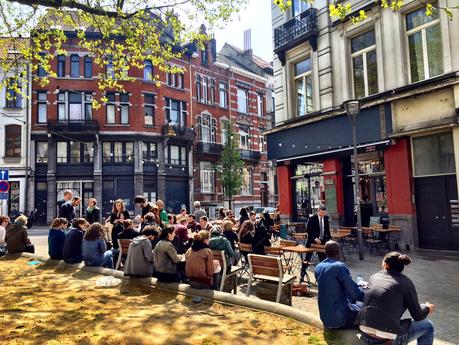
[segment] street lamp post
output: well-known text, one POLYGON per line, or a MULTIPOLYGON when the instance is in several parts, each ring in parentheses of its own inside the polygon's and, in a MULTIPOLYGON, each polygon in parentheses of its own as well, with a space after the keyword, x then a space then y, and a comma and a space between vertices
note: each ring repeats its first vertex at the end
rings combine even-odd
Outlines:
POLYGON ((344 107, 348 116, 352 123, 353 141, 354 170, 354 203, 357 213, 357 224, 356 224, 358 236, 359 259, 364 261, 364 254, 363 239, 361 225, 361 210, 359 198, 360 191, 359 174, 358 164, 357 149, 357 132, 356 128, 357 124, 357 116, 360 110, 360 100, 349 100, 344 103, 344 107))

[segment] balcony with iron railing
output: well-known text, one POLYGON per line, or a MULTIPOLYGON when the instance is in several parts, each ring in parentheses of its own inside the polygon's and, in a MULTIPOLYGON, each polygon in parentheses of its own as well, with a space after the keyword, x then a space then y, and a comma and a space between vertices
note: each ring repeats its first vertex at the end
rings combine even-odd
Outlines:
POLYGON ((244 160, 249 161, 259 161, 261 158, 261 154, 259 151, 255 151, 246 149, 240 149, 241 158, 244 160))
POLYGON ((82 119, 78 120, 66 120, 60 119, 62 120, 49 120, 47 124, 47 128, 50 132, 73 133, 79 132, 86 133, 97 133, 99 130, 99 123, 95 120, 82 119))
POLYGON ((198 154, 217 155, 221 155, 223 149, 223 145, 222 144, 209 142, 200 141, 196 143, 196 153, 198 154))
POLYGON ((166 136, 184 140, 188 141, 192 141, 195 137, 195 133, 194 128, 190 128, 185 126, 185 125, 174 123, 169 123, 162 126, 162 134, 166 136))
POLYGON ((274 30, 274 51, 278 56, 282 64, 285 65, 285 55, 288 50, 306 41, 309 41, 314 51, 317 50, 318 24, 317 17, 317 9, 314 8, 310 8, 281 25, 274 30))

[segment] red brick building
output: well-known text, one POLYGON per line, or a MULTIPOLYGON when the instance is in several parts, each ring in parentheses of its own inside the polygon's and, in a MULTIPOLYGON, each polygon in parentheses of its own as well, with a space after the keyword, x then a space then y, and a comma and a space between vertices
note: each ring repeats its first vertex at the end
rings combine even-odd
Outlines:
MULTIPOLYGON (((245 185, 237 199, 239 205, 268 205, 269 197, 267 190, 268 172, 264 137, 260 134, 268 125, 267 104, 272 104, 268 78, 217 59, 215 40, 211 40, 202 52, 193 44, 186 45, 183 59, 170 62, 185 69, 183 74, 160 73, 161 87, 157 87, 150 75, 158 73, 147 61, 144 70, 133 68, 128 73, 135 81, 125 82, 125 93, 107 90, 101 93, 97 85, 99 75, 113 72, 110 62, 103 71, 93 61, 91 56, 79 48, 76 38, 71 37, 64 47, 68 53, 52 60, 52 68, 57 74, 45 88, 33 81, 31 147, 32 165, 31 192, 40 222, 49 222, 57 213, 57 201, 62 199, 63 190, 70 189, 81 197, 85 206, 89 197, 96 197, 104 215, 108 214, 115 199, 124 199, 129 210, 134 212, 133 197, 141 193, 150 200, 163 199, 168 210, 178 213, 183 205, 189 208, 193 199, 200 200, 211 209, 223 205, 221 188, 214 167, 221 151, 223 121, 230 121, 241 136, 241 154, 245 161, 245 185), (99 109, 92 109, 92 98, 100 99, 103 95, 109 100, 99 109)), ((38 75, 44 75, 40 69, 38 75)))

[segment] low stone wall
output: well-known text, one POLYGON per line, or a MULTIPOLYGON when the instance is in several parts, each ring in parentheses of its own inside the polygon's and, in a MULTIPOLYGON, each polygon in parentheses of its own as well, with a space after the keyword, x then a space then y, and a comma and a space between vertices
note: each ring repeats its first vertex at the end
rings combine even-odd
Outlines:
MULTIPOLYGON (((228 304, 254 309, 261 311, 272 313, 291 318, 323 330, 323 325, 320 319, 312 315, 308 315, 307 312, 288 306, 282 304, 249 297, 212 290, 200 289, 195 289, 187 284, 171 283, 164 283, 160 282, 155 278, 133 278, 125 276, 121 271, 98 267, 88 267, 83 264, 79 264, 78 268, 82 270, 98 274, 114 276, 114 277, 128 281, 131 280, 138 284, 144 284, 149 286, 153 286, 166 291, 177 292, 195 296, 199 296, 206 299, 228 304)), ((22 256, 31 259, 45 262, 52 261, 47 257, 27 253, 23 253, 22 256)), ((63 262, 62 264, 68 265, 63 262)))

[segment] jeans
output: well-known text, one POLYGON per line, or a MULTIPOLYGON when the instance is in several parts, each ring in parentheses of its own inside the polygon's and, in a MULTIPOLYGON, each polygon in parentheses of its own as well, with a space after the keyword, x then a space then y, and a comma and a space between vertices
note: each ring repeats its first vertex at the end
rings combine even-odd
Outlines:
MULTIPOLYGON (((432 345, 434 338, 434 328, 433 323, 428 319, 426 318, 420 321, 412 321, 411 325, 407 333, 402 335, 397 336, 392 345, 406 345, 410 342, 417 339, 417 345, 432 345)), ((385 343, 385 340, 380 339, 376 339, 363 333, 363 337, 366 343, 370 345, 381 345, 385 343)))
POLYGON ((107 250, 104 254, 104 260, 102 264, 102 267, 113 269, 114 267, 113 258, 113 254, 111 250, 107 250))

